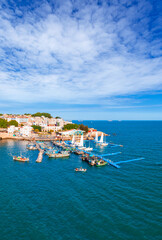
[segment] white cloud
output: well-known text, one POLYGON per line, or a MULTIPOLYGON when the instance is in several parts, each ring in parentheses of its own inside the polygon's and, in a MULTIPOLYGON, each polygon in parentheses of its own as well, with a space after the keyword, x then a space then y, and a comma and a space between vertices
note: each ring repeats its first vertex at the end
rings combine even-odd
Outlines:
POLYGON ((160 49, 160 39, 150 41, 148 36, 152 34, 149 30, 148 25, 148 19, 145 13, 151 11, 151 6, 146 2, 127 8, 118 4, 110 6, 85 5, 79 6, 75 14, 72 14, 73 4, 69 1, 53 11, 51 6, 46 2, 34 11, 27 10, 15 9, 16 15, 12 10, 1 8, 0 13, 0 55, 2 62, 0 66, 0 99, 5 100, 11 100, 21 102, 43 102, 56 101, 74 104, 79 103, 90 103, 105 102, 103 98, 115 98, 115 96, 121 96, 154 90, 160 90, 162 87, 162 60, 158 53, 160 49), (137 24, 137 19, 142 22, 137 24), (139 28, 142 28, 142 36, 139 28), (17 16, 24 16, 20 18, 17 16))

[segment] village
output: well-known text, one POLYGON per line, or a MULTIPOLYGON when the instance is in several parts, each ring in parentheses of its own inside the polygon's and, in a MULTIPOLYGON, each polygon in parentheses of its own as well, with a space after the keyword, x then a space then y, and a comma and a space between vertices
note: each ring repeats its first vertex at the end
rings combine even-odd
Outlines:
MULTIPOLYGON (((84 139, 91 140, 93 140, 95 136, 97 130, 83 125, 83 129, 76 129, 80 127, 75 124, 74 125, 71 121, 67 121, 59 117, 57 117, 53 118, 52 116, 45 114, 42 113, 42 115, 40 114, 31 115, 31 114, 18 115, 14 114, 1 114, 0 119, 0 120, 10 124, 5 127, 0 127, 0 139, 5 139, 26 140, 30 140, 28 141, 35 140, 71 140, 74 133, 76 132, 77 134, 76 139, 81 137, 79 136, 83 134, 84 134, 84 139), (83 131, 85 127, 86 131, 83 131), (39 115, 41 116, 36 116, 39 115)), ((98 132, 98 136, 101 136, 102 132, 98 132)))

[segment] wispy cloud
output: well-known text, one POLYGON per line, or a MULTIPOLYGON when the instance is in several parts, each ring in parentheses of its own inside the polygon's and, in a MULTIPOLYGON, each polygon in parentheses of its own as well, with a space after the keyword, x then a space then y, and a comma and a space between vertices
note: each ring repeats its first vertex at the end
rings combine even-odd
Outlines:
POLYGON ((94 104, 99 102, 109 106, 109 102, 115 101, 115 97, 141 93, 158 90, 162 90, 162 63, 161 40, 157 35, 159 30, 160 22, 159 18, 150 19, 149 17, 153 10, 153 6, 147 1, 137 1, 135 5, 128 1, 123 0, 116 4, 116 1, 109 5, 103 0, 101 5, 96 3, 99 1, 90 1, 86 5, 84 1, 55 1, 55 5, 46 1, 31 7, 15 5, 13 9, 5 0, 1 5, 0 10, 0 92, 0 100, 11 100, 17 102, 63 102, 73 104, 94 104), (106 101, 107 97, 110 101, 106 101))

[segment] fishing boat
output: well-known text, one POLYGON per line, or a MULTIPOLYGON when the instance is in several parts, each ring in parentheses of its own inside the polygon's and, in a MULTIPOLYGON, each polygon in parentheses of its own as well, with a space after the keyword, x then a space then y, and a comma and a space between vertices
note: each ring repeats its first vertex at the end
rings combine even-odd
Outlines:
POLYGON ((75 171, 78 172, 86 172, 88 170, 86 169, 85 169, 81 167, 79 168, 75 168, 75 171))
POLYGON ((13 156, 13 160, 15 161, 28 162, 29 160, 29 158, 27 158, 19 156, 17 157, 18 156, 13 156))
POLYGON ((69 157, 70 156, 69 152, 65 151, 63 151, 56 153, 48 154, 48 157, 53 158, 60 158, 69 157))
POLYGON ((99 166, 97 167, 102 166, 108 165, 107 164, 107 162, 103 160, 100 160, 96 162, 96 166, 99 166))

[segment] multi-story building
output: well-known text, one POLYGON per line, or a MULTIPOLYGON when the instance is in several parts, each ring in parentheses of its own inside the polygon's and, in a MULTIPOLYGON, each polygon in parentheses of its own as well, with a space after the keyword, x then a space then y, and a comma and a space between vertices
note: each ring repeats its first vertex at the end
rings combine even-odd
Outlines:
POLYGON ((24 126, 20 128, 20 133, 22 136, 26 136, 30 137, 31 135, 31 131, 32 133, 33 128, 29 126, 24 126))

